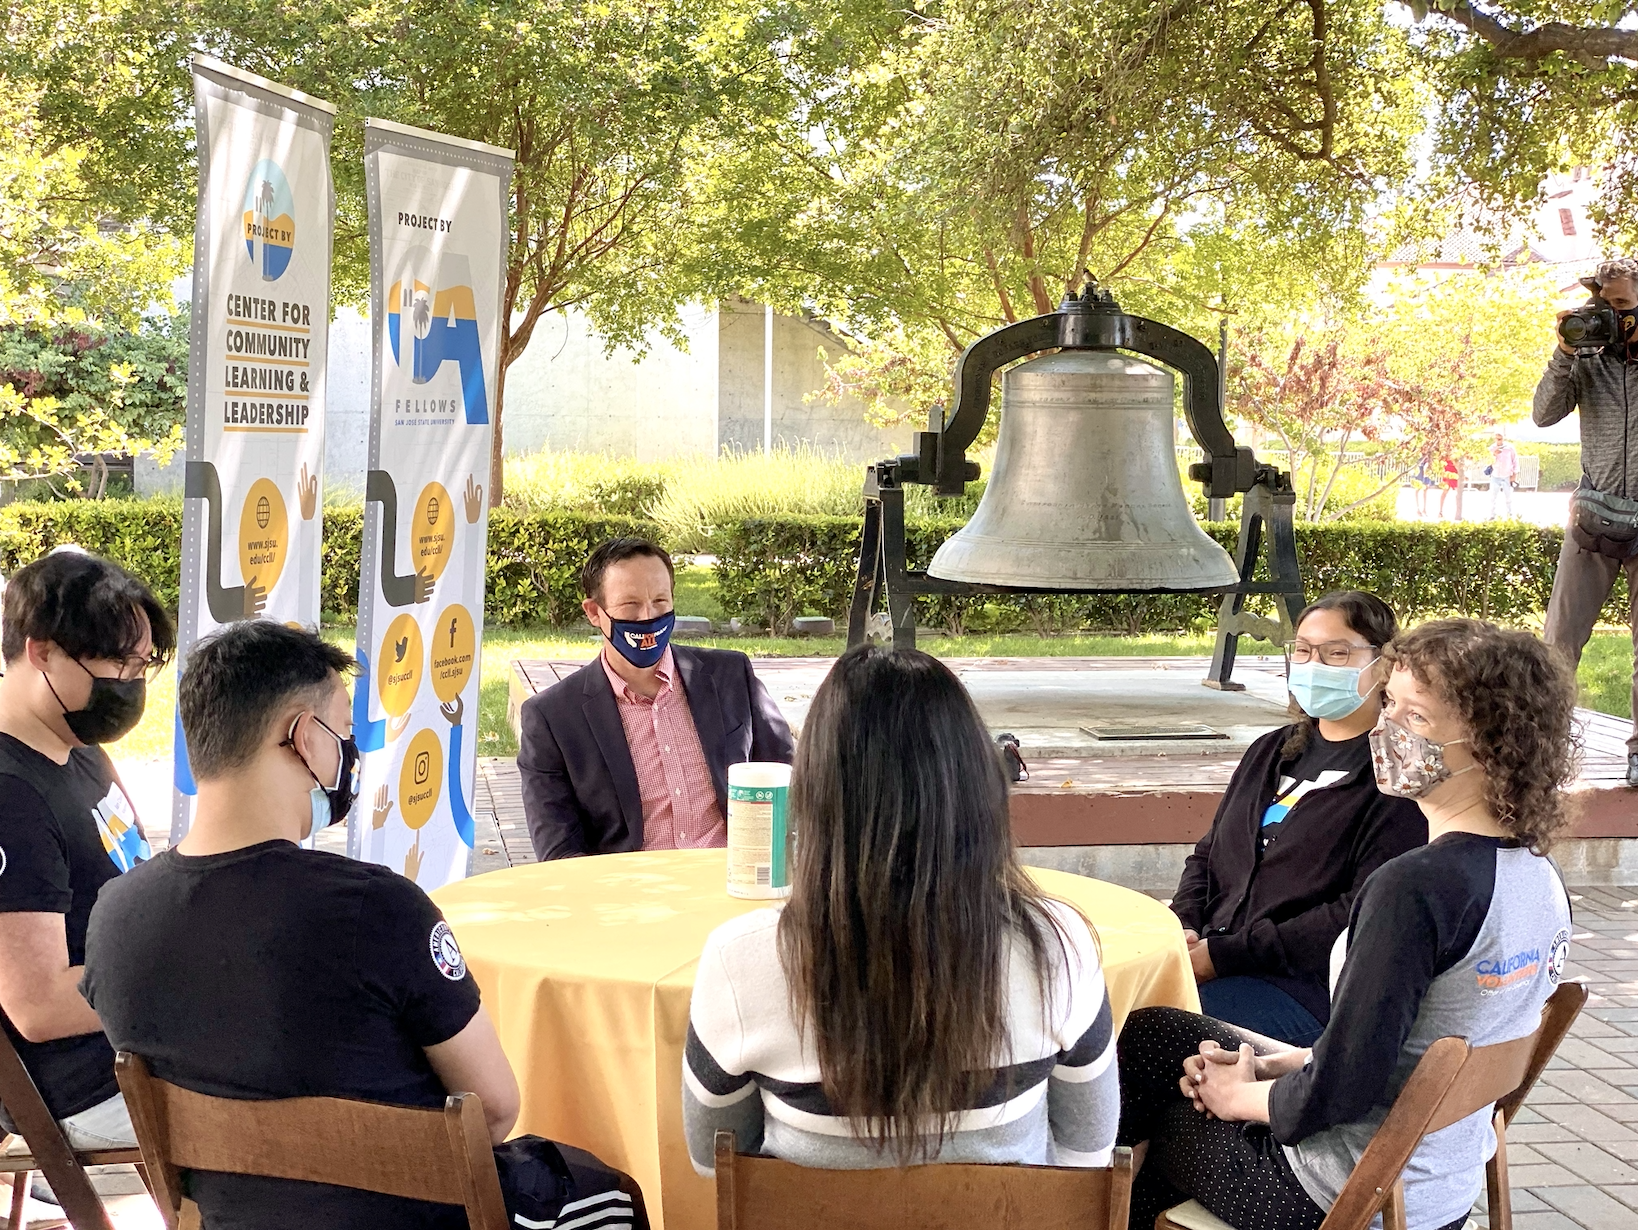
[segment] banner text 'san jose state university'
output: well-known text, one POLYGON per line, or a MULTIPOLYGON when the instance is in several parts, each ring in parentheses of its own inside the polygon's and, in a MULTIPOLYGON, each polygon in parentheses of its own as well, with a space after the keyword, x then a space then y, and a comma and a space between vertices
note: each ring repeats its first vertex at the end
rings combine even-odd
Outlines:
POLYGON ((349 854, 389 866, 430 889, 465 875, 475 834, 472 817, 487 530, 487 483, 500 343, 500 316, 507 241, 506 208, 512 164, 510 151, 370 119, 365 130, 365 166, 370 230, 374 359, 357 655, 364 671, 354 686, 354 729, 364 755, 362 792, 347 833, 349 854))
MULTIPOLYGON (((179 641, 182 671, 190 645, 226 623, 257 616, 316 626, 319 619, 325 390, 334 200, 329 158, 335 107, 254 75, 200 56, 193 61, 199 179, 193 282, 185 457, 185 489, 179 641)), ((172 841, 181 840, 191 821, 194 785, 177 721, 172 841)))

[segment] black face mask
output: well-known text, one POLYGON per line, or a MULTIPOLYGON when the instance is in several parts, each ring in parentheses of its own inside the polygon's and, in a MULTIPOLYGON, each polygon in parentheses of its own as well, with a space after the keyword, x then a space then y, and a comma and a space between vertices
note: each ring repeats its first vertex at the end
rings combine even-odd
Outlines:
MULTIPOLYGON (((92 688, 86 704, 80 710, 68 711, 47 675, 46 682, 53 695, 64 708, 64 720, 71 733, 83 744, 91 745, 117 741, 132 730, 139 722, 145 709, 146 681, 143 677, 127 680, 92 675, 92 688)), ((88 669, 75 658, 75 663, 90 674, 88 669)))
POLYGON ((335 786, 327 786, 319 780, 294 744, 296 719, 281 746, 288 746, 301 761, 314 782, 317 791, 322 791, 328 804, 328 815, 323 817, 315 798, 309 836, 321 829, 346 818, 358 796, 359 776, 357 770, 360 753, 353 736, 339 736, 314 714, 312 719, 337 741, 340 757, 335 786))

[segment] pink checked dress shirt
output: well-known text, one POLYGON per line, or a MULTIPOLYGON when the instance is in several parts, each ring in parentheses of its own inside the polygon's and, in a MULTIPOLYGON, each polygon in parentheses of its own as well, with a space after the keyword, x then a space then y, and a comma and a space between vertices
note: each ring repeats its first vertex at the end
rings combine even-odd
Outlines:
POLYGON ((642 809, 644 850, 721 847, 726 844, 726 828, 705 756, 676 670, 672 651, 668 646, 655 671, 662 688, 652 700, 636 694, 613 669, 604 653, 600 658, 612 688, 639 785, 642 809))

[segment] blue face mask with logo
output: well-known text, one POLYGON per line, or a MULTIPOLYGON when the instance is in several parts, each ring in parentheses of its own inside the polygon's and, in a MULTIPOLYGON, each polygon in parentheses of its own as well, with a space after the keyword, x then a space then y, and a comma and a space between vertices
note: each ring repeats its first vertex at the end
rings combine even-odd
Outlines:
POLYGON ((1366 698, 1359 693, 1359 681, 1365 667, 1336 667, 1310 661, 1292 664, 1289 671, 1288 690, 1303 712, 1316 719, 1337 720, 1348 717, 1360 708, 1366 698))
POLYGON ((619 654, 634 666, 645 669, 654 666, 661 660, 669 643, 675 623, 675 612, 668 612, 653 619, 642 621, 633 621, 610 618, 609 642, 619 654))

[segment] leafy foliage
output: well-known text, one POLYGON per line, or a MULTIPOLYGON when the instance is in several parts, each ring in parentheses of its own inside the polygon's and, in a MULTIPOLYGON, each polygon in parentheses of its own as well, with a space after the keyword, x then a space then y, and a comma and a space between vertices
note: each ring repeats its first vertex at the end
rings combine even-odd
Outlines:
MULTIPOLYGON (((1513 624, 1538 623, 1549 596, 1563 531, 1505 523, 1439 525, 1345 522, 1297 526, 1298 551, 1307 592, 1312 596, 1335 589, 1362 588, 1380 594, 1406 621, 1457 613, 1513 624)), ((750 519, 720 528, 717 573, 723 609, 751 623, 781 631, 795 615, 811 613, 845 619, 853 590, 860 524, 855 518, 750 519)), ((1207 630, 1216 624, 1216 602, 1209 595, 987 595, 917 599, 918 620, 954 633, 1029 630, 1037 633, 1081 631, 1151 632, 1207 630)), ((908 523, 907 546, 911 567, 925 566, 938 546, 961 526, 958 520, 908 523)), ((1232 551, 1238 525, 1220 522, 1206 528, 1227 549, 1232 551)), ((1603 616, 1608 622, 1625 622, 1625 595, 1611 597, 1603 616)))
POLYGON ((164 460, 181 445, 186 401, 188 333, 186 313, 177 318, 162 316, 143 319, 134 331, 85 319, 75 322, 35 319, 0 327, 0 460, 6 478, 65 477, 70 488, 78 485, 75 453, 131 453, 146 447, 164 460))

